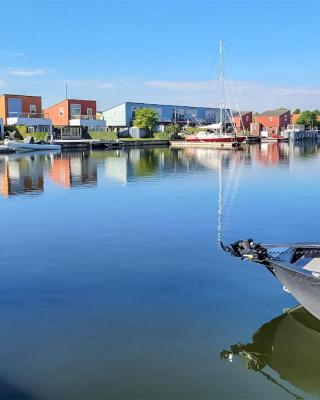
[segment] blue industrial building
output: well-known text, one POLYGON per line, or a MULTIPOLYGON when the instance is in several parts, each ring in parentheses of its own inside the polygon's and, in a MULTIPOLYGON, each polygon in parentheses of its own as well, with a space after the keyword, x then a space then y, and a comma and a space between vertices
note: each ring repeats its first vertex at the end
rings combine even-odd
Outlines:
POLYGON ((171 123, 177 123, 184 124, 190 122, 194 122, 202 124, 207 124, 219 122, 220 108, 197 107, 174 105, 166 105, 146 103, 125 102, 103 112, 104 118, 107 122, 108 127, 115 129, 128 128, 132 126, 132 122, 134 118, 134 114, 137 109, 146 108, 151 108, 155 110, 159 117, 159 125, 165 125, 171 123))

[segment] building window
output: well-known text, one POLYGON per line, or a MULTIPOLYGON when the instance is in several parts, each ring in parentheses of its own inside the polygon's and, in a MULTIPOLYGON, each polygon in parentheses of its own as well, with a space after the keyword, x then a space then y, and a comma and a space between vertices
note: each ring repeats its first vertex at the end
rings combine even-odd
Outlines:
POLYGON ((29 110, 30 110, 30 114, 36 114, 36 105, 31 104, 29 110))
POLYGON ((87 116, 92 117, 93 113, 93 112, 92 108, 87 108, 87 116))
POLYGON ((59 107, 59 116, 63 116, 64 114, 64 108, 63 107, 59 107))
POLYGON ((269 119, 270 123, 271 122, 273 118, 271 116, 269 119))
POLYGON ((78 118, 81 116, 81 105, 79 104, 71 104, 71 118, 79 117, 78 118))

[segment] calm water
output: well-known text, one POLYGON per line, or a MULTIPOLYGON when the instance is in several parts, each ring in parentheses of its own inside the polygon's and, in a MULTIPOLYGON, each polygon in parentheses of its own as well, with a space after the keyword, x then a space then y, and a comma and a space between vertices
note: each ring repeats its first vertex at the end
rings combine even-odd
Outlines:
POLYGON ((258 241, 319 241, 320 199, 320 149, 314 143, 299 147, 273 144, 254 146, 245 151, 205 149, 133 149, 129 151, 0 156, 1 259, 0 278, 0 399, 119 399, 123 400, 176 399, 270 399, 311 398, 320 396, 320 331, 318 323, 302 312, 298 320, 290 316, 281 317, 283 309, 295 306, 296 302, 271 275, 257 265, 230 258, 217 247, 217 229, 221 224, 223 240, 228 241, 250 237, 258 241), (225 359, 231 346, 240 343, 244 350, 263 354, 256 368, 240 356, 235 356, 232 363, 225 359), (277 350, 273 356, 265 355, 273 349, 277 350))

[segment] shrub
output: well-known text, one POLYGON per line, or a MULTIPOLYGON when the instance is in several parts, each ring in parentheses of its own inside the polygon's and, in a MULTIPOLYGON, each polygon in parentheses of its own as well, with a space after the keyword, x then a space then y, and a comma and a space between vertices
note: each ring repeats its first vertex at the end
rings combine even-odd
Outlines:
POLYGON ((173 139, 174 133, 168 132, 155 132, 153 135, 154 139, 161 140, 169 140, 173 139))
POLYGON ((26 138, 27 136, 31 136, 36 140, 40 140, 44 141, 48 139, 48 135, 50 135, 46 132, 35 132, 31 133, 27 131, 27 126, 21 126, 11 125, 9 126, 5 126, 5 130, 6 134, 8 134, 12 132, 15 132, 15 138, 20 139, 20 140, 26 138))
POLYGON ((97 140, 102 140, 113 141, 117 140, 117 134, 116 132, 98 131, 87 131, 87 133, 90 139, 97 140))

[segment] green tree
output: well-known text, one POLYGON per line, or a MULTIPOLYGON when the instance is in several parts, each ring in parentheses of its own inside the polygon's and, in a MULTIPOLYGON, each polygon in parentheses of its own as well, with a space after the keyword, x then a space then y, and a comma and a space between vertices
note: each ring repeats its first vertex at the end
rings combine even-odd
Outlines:
POLYGON ((137 110, 136 109, 133 122, 133 126, 138 128, 147 129, 151 134, 155 129, 159 119, 158 115, 156 111, 150 108, 142 108, 137 110))
POLYGON ((297 108, 291 112, 293 113, 291 114, 300 114, 301 112, 302 111, 298 108, 297 108))
POLYGON ((303 111, 300 115, 297 120, 297 124, 302 124, 306 126, 307 127, 315 127, 319 125, 319 121, 317 121, 317 116, 315 112, 310 111, 306 110, 308 111, 303 111))
POLYGON ((315 109, 313 112, 318 116, 320 115, 320 110, 319 109, 315 109))

